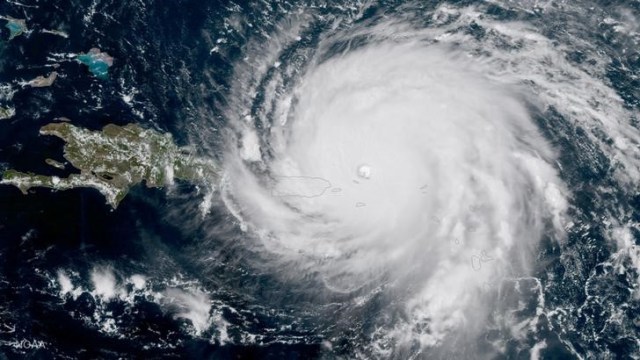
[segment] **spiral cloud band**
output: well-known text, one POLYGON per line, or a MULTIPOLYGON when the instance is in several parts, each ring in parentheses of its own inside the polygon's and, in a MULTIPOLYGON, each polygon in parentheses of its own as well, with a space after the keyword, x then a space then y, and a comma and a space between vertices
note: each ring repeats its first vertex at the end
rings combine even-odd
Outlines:
MULTIPOLYGON (((219 198, 208 198, 204 208, 233 221, 233 227, 206 220, 194 226, 205 231, 201 263, 205 269, 211 265, 210 254, 234 248, 234 264, 255 276, 239 292, 269 312, 276 308, 291 316, 291 327, 311 335, 304 341, 319 344, 329 353, 362 358, 476 358, 567 356, 603 357, 639 348, 634 313, 640 293, 637 195, 640 188, 640 144, 634 68, 639 32, 634 12, 618 4, 603 10, 600 3, 486 1, 482 2, 398 2, 317 4, 313 1, 292 6, 286 14, 265 12, 250 18, 229 14, 212 49, 216 59, 234 64, 229 83, 220 84, 220 97, 210 121, 198 126, 194 142, 219 160, 224 173, 219 198), (225 41, 240 43, 241 47, 225 50, 225 41)), ((288 330, 260 332, 248 327, 245 336, 264 335, 257 343, 300 343, 288 330)), ((213 267, 206 278, 220 276, 213 267)))
MULTIPOLYGON (((247 114, 235 125, 239 138, 231 143, 226 158, 227 177, 224 188, 226 204, 253 240, 273 253, 288 273, 312 273, 321 278, 326 292, 345 294, 393 290, 397 309, 406 320, 393 324, 377 342, 403 345, 436 346, 474 332, 474 327, 487 316, 489 295, 503 279, 527 275, 534 248, 546 231, 561 235, 567 192, 557 173, 553 150, 533 124, 523 90, 516 83, 490 76, 489 64, 450 46, 428 42, 416 35, 394 40, 369 30, 370 40, 337 53, 329 53, 335 43, 346 43, 339 34, 324 40, 304 73, 288 89, 277 91, 267 85, 264 103, 272 105, 271 120, 261 123, 247 114)), ((385 31, 396 25, 384 24, 385 31)))
POLYGON ((0 352, 10 358, 50 354, 52 358, 373 359, 640 359, 640 0, 361 0, 163 1, 72 0, 66 1, 5 1, 0 8, 0 20, 22 32, 2 43, 0 94, 0 182, 13 185, 0 189, 0 258, 6 259, 0 278, 0 352), (98 46, 116 60, 101 77, 79 60, 84 51, 98 46), (40 87, 48 68, 61 74, 40 87))

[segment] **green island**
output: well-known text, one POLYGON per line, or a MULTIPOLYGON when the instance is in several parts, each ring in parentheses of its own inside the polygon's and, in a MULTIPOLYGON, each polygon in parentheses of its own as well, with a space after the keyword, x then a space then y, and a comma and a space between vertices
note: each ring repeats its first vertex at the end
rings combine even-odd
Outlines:
MULTIPOLYGON (((47 124, 40 129, 40 134, 56 136, 65 141, 64 150, 64 157, 70 165, 80 170, 80 174, 71 174, 66 177, 51 176, 20 172, 12 169, 4 171, 0 184, 17 186, 25 195, 30 188, 41 187, 63 190, 84 187, 94 188, 104 195, 108 204, 115 209, 133 186, 145 181, 147 187, 160 187, 173 183, 174 178, 206 186, 211 189, 218 176, 218 168, 212 160, 195 156, 192 150, 186 147, 179 147, 175 144, 171 135, 143 128, 134 124, 119 126, 111 124, 107 125, 100 131, 93 131, 75 126, 67 122, 47 124)), ((48 164, 54 166, 60 164, 49 159, 48 164)))
POLYGON ((14 108, 6 107, 0 107, 0 120, 8 119, 12 118, 15 114, 15 110, 14 108))

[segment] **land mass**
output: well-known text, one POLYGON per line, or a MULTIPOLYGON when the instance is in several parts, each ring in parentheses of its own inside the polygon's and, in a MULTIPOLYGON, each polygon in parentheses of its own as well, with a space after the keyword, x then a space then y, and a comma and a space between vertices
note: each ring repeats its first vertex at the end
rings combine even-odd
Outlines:
POLYGON ((91 48, 88 53, 81 54, 77 56, 77 60, 81 63, 87 66, 89 70, 92 74, 98 78, 103 80, 108 78, 108 69, 112 66, 114 61, 113 57, 97 48, 91 48))
POLYGON ((56 79, 58 75, 58 73, 54 71, 50 73, 47 77, 41 76, 39 76, 29 81, 26 85, 28 85, 32 87, 47 87, 51 86, 56 79))
POLYGON ((12 118, 15 114, 15 110, 14 108, 6 107, 0 107, 0 120, 8 119, 12 118))
MULTIPOLYGON (((93 131, 75 126, 67 122, 47 124, 40 129, 40 134, 58 137, 65 141, 64 150, 64 157, 70 165, 80 170, 79 174, 71 174, 66 177, 60 177, 21 172, 13 169, 4 171, 0 184, 17 186, 23 193, 34 187, 43 187, 62 190, 84 187, 94 188, 104 195, 108 204, 115 209, 133 186, 145 181, 147 187, 161 187, 171 183, 177 179, 208 186, 211 190, 219 172, 217 167, 212 160, 195 156, 190 148, 176 146, 171 135, 143 128, 134 124, 119 126, 111 124, 107 125, 100 131, 93 131)), ((55 166, 52 162, 48 161, 50 165, 55 166)))
POLYGON ((5 26, 10 32, 9 40, 11 40, 18 36, 19 36, 28 31, 25 19, 17 19, 7 16, 6 17, 0 16, 1 19, 7 20, 7 24, 5 26))

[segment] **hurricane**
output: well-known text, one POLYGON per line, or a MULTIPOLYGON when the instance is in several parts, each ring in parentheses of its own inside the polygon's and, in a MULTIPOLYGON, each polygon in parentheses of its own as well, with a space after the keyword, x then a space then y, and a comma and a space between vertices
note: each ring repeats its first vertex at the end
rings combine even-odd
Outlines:
POLYGON ((566 55, 568 45, 556 42, 576 40, 568 33, 566 39, 549 39, 532 24, 516 19, 507 22, 482 13, 482 6, 456 7, 446 3, 432 8, 406 5, 392 15, 381 12, 364 20, 359 13, 351 18, 325 20, 326 28, 310 41, 307 34, 319 21, 312 10, 283 21, 269 37, 247 47, 247 59, 235 69, 237 76, 225 114, 230 120, 229 139, 224 151, 225 176, 220 188, 224 203, 242 228, 244 245, 274 254, 271 260, 288 281, 316 281, 320 284, 314 296, 321 298, 339 293, 348 299, 345 311, 371 300, 387 302, 377 316, 363 354, 398 358, 452 354, 469 357, 481 350, 496 354, 505 346, 496 340, 489 351, 475 343, 491 327, 508 330, 520 341, 536 329, 538 316, 525 321, 496 313, 496 298, 505 303, 522 300, 517 292, 521 282, 540 297, 536 316, 542 310, 544 289, 536 276, 536 255, 545 240, 564 247, 574 218, 568 213, 575 195, 563 177, 562 154, 565 150, 559 138, 549 138, 561 122, 562 131, 590 127, 587 146, 614 159, 613 173, 620 186, 634 188, 638 165, 637 132, 627 121, 634 115, 607 85, 594 79, 595 69, 571 62, 566 55), (556 119, 544 121, 552 111, 556 119))
POLYGON ((400 40, 385 35, 399 33, 401 24, 383 22, 372 28, 342 30, 321 40, 308 66, 283 94, 265 94, 264 103, 274 108, 273 116, 238 116, 237 137, 232 140, 224 163, 227 174, 223 188, 226 204, 246 229, 247 235, 286 264, 283 271, 317 275, 327 292, 357 293, 375 290, 397 292, 398 306, 390 307, 408 317, 379 340, 396 343, 400 348, 414 343, 427 347, 455 340, 469 342, 464 334, 486 319, 491 286, 505 278, 528 276, 535 249, 543 234, 550 232, 561 240, 567 191, 557 172, 556 154, 533 124, 528 108, 540 105, 526 102, 528 90, 513 80, 493 73, 485 61, 420 33, 406 32, 400 40), (325 53, 337 45, 343 48, 330 56, 325 53), (353 32, 367 40, 354 44, 353 32))
MULTIPOLYGON (((50 274, 51 291, 63 299, 78 301, 86 287, 98 304, 94 314, 106 314, 112 301, 135 310, 144 297, 180 327, 183 336, 169 347, 176 356, 356 359, 639 358, 640 255, 640 133, 638 129, 640 58, 640 5, 633 1, 483 1, 266 1, 259 3, 181 4, 187 13, 176 15, 157 4, 143 6, 134 19, 142 40, 135 43, 145 75, 139 75, 128 62, 114 91, 142 123, 171 132, 187 156, 207 159, 194 164, 215 164, 215 175, 193 168, 205 182, 191 187, 178 178, 187 170, 172 168, 164 190, 134 190, 117 210, 135 226, 136 247, 131 262, 99 257, 80 271, 76 262, 57 266, 50 274), (143 30, 151 19, 158 23, 163 35, 143 30), (148 85, 129 85, 127 75, 144 78, 148 85), (160 64, 152 76, 148 70, 154 61, 160 64)), ((136 325, 122 325, 93 315, 101 334, 138 334, 136 325)), ((89 17, 111 8, 95 1, 89 17)), ((114 71, 124 61, 122 53, 112 59, 114 71)))

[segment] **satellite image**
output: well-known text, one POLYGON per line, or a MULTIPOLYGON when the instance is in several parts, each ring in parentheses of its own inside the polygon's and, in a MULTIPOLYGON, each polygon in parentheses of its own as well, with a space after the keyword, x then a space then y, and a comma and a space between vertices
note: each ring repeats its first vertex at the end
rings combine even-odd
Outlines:
POLYGON ((640 359, 640 0, 130 0, 0 0, 0 359, 640 359))

